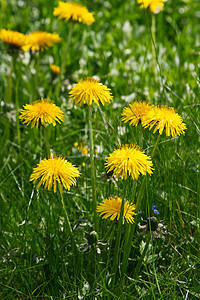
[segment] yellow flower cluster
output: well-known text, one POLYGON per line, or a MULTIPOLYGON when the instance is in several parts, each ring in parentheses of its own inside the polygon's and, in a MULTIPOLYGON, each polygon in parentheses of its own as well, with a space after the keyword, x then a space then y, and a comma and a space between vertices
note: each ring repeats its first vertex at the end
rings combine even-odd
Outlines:
POLYGON ((61 39, 57 33, 52 34, 47 32, 41 31, 32 32, 30 35, 25 35, 19 32, 4 29, 0 29, 0 39, 4 42, 8 44, 22 49, 25 51, 29 50, 33 50, 37 51, 47 49, 48 47, 52 47, 54 43, 57 43, 61 41, 61 39))
POLYGON ((58 7, 57 6, 54 10, 54 16, 56 16, 60 19, 64 19, 64 20, 77 22, 82 23, 84 23, 88 25, 93 23, 95 20, 93 16, 94 13, 90 13, 84 5, 68 2, 64 2, 60 1, 58 7))
POLYGON ((12 46, 14 46, 20 48, 25 45, 26 41, 26 35, 23 34, 19 32, 10 30, 2 29, 0 31, 0 39, 4 42, 12 46))
POLYGON ((21 114, 19 118, 21 120, 25 122, 22 122, 28 125, 31 123, 31 127, 32 129, 35 125, 36 126, 37 130, 40 125, 44 125, 46 128, 46 123, 53 124, 54 127, 56 123, 56 122, 60 123, 64 121, 64 112, 50 100, 45 99, 41 98, 41 100, 38 100, 30 104, 28 104, 24 105, 24 109, 21 110, 21 114))
POLYGON ((27 35, 26 44, 22 48, 24 51, 31 50, 29 49, 37 51, 47 49, 48 47, 52 47, 54 43, 57 43, 61 41, 61 39, 58 34, 54 33, 52 34, 47 32, 42 31, 38 31, 30 33, 30 35, 27 35))
POLYGON ((157 14, 162 10, 163 10, 164 6, 164 3, 162 3, 168 1, 166 0, 137 0, 138 4, 141 4, 140 8, 143 9, 143 8, 145 9, 149 8, 152 13, 157 14))
POLYGON ((39 183, 37 186, 37 190, 43 184, 45 189, 51 190, 52 186, 54 186, 54 193, 56 193, 57 187, 57 183, 62 194, 62 184, 66 189, 70 190, 70 186, 72 185, 76 185, 76 178, 80 176, 78 169, 69 162, 63 158, 61 157, 52 157, 54 158, 46 159, 46 158, 41 161, 36 168, 33 169, 33 172, 30 178, 30 182, 32 180, 34 184, 39 178, 41 178, 39 183))
MULTIPOLYGON (((123 197, 116 196, 114 197, 109 197, 108 199, 104 199, 102 203, 99 204, 97 208, 97 212, 100 212, 100 216, 103 215, 102 219, 110 218, 111 222, 112 221, 116 219, 119 220, 121 210, 122 198, 123 197)), ((123 225, 126 219, 127 224, 128 223, 134 224, 134 217, 132 216, 136 215, 135 210, 135 205, 128 202, 130 201, 126 200, 125 201, 124 205, 123 220, 123 225)))
POLYGON ((108 173, 109 172, 113 172, 113 175, 116 175, 117 178, 127 179, 127 176, 131 176, 132 178, 137 180, 140 174, 145 175, 147 173, 151 175, 152 174, 153 166, 151 159, 146 154, 145 156, 144 151, 141 151, 138 146, 128 145, 124 145, 117 149, 107 157, 105 158, 106 160, 105 167, 108 173))
POLYGON ((75 147, 80 151, 81 151, 83 155, 87 155, 88 153, 88 147, 83 145, 83 144, 81 141, 79 146, 78 142, 75 142, 74 144, 74 148, 75 147))
POLYGON ((76 84, 74 88, 73 87, 69 94, 71 98, 72 97, 71 101, 75 101, 75 104, 83 104, 92 105, 93 100, 97 105, 99 105, 99 100, 104 106, 105 104, 106 103, 110 103, 110 100, 114 99, 110 92, 109 88, 98 81, 91 77, 86 77, 88 78, 83 79, 76 84))
POLYGON ((178 115, 174 108, 166 106, 154 106, 151 104, 144 101, 137 102, 137 101, 124 108, 122 114, 122 121, 126 122, 130 122, 129 124, 133 126, 137 126, 139 122, 144 128, 148 128, 150 131, 155 125, 154 134, 158 129, 160 135, 165 131, 167 136, 173 135, 171 137, 176 137, 177 135, 184 134, 184 130, 186 129, 186 125, 183 122, 182 117, 178 115))
POLYGON ((51 63, 50 68, 53 74, 58 75, 60 72, 60 67, 54 64, 52 64, 51 63))

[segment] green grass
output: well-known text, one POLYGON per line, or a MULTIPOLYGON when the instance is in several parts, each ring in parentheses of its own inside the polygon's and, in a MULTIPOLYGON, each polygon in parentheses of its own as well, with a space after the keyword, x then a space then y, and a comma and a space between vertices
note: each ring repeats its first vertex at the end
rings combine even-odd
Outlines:
MULTIPOLYGON (((22 53, 16 59, 12 76, 12 90, 7 88, 11 65, 11 57, 7 50, 7 45, 1 41, 0 55, 1 59, 0 90, 1 97, 0 116, 0 218, 1 225, 0 246, 0 282, 1 299, 177 299, 200 299, 199 245, 200 206, 199 191, 199 144, 200 140, 199 69, 200 60, 199 17, 200 1, 167 1, 163 12, 156 15, 156 70, 152 57, 151 14, 141 10, 135 1, 124 0, 100 1, 82 1, 90 10, 95 12, 95 22, 90 26, 75 24, 66 60, 65 72, 60 97, 55 98, 56 79, 52 80, 49 64, 53 62, 60 65, 69 30, 69 23, 53 18, 53 9, 59 1, 13 1, 2 1, 0 13, 2 28, 7 28, 25 33, 37 30, 59 33, 64 41, 41 53, 37 64, 36 56, 22 53), (162 134, 153 159, 154 171, 152 176, 145 176, 141 208, 142 213, 138 215, 130 252, 127 271, 123 275, 121 265, 117 265, 117 272, 113 274, 113 260, 118 223, 99 218, 98 241, 94 243, 90 241, 94 228, 91 180, 90 157, 84 155, 73 146, 75 142, 82 142, 89 146, 89 115, 87 106, 76 106, 69 101, 68 93, 74 83, 84 77, 94 75, 100 77, 102 83, 111 88, 114 99, 110 105, 92 107, 93 115, 97 203, 112 195, 126 196, 129 200, 135 190, 135 203, 143 181, 142 175, 135 185, 130 177, 126 182, 126 190, 124 180, 116 181, 105 176, 105 158, 121 144, 139 144, 150 157, 158 135, 139 126, 131 127, 120 120, 123 107, 136 100, 147 100, 156 105, 166 105, 174 107, 187 125, 186 133, 175 139, 162 134), (65 216, 59 195, 41 188, 38 192, 29 179, 33 169, 45 155, 45 150, 40 140, 40 131, 19 123, 20 137, 17 129, 16 106, 17 100, 20 107, 41 97, 50 97, 65 113, 65 122, 60 125, 48 127, 49 143, 53 153, 66 157, 70 162, 79 167, 81 174, 76 186, 69 191, 64 190, 63 196, 79 252, 75 257, 65 224, 65 216), (137 225, 146 225, 146 219, 153 216, 165 226, 159 238, 154 238, 154 232, 142 235, 137 225), (12 95, 10 103, 5 102, 8 89, 12 95), (153 203, 158 207, 159 215, 154 214, 152 208, 153 203)), ((122 261, 126 234, 131 225, 127 224, 122 226, 120 250, 120 260, 122 261)))

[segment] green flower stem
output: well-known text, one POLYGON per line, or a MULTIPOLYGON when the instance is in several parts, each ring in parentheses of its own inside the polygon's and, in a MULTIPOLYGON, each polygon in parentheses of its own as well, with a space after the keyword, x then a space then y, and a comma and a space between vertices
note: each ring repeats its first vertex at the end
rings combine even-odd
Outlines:
POLYGON ((39 93, 38 91, 39 85, 38 87, 39 82, 38 84, 38 79, 40 71, 40 53, 39 51, 35 53, 34 58, 35 59, 34 63, 35 73, 31 73, 32 79, 32 96, 31 100, 34 101, 39 97, 39 93))
POLYGON ((113 231, 114 223, 113 221, 110 227, 107 231, 105 235, 103 237, 103 241, 106 241, 108 237, 110 237, 111 232, 113 231))
POLYGON ((155 72, 156 68, 156 23, 155 14, 152 14, 152 22, 151 27, 152 43, 152 55, 153 69, 155 72))
POLYGON ((50 152, 49 137, 49 130, 48 125, 45 129, 44 127, 44 141, 46 153, 46 157, 49 158, 50 158, 50 152))
MULTIPOLYGON (((121 235, 122 231, 123 219, 124 209, 125 201, 125 197, 122 197, 122 201, 120 215, 118 225, 116 241, 115 246, 114 253, 113 264, 113 268, 112 272, 115 276, 116 275, 118 267, 119 261, 118 261, 120 246, 121 235)), ((115 281, 115 277, 113 277, 113 281, 112 283, 114 288, 115 281)))
POLYGON ((56 99, 60 96, 60 91, 62 79, 62 77, 64 73, 66 62, 66 57, 68 50, 71 40, 72 33, 73 29, 73 23, 71 22, 69 26, 70 26, 69 28, 69 32, 66 46, 65 50, 63 54, 61 66, 58 80, 55 91, 55 95, 56 99))
POLYGON ((10 73, 8 79, 8 81, 5 93, 5 102, 7 103, 11 103, 12 101, 12 93, 13 89, 12 91, 13 79, 13 74, 16 61, 16 57, 15 54, 12 54, 11 58, 11 62, 10 73))
POLYGON ((19 82, 21 67, 21 60, 20 63, 20 68, 17 68, 16 77, 15 95, 16 114, 16 125, 17 131, 18 143, 20 147, 21 145, 21 136, 20 131, 19 114, 19 82))
MULTIPOLYGON (((137 222, 135 219, 135 222, 132 226, 130 223, 129 227, 130 227, 129 231, 129 235, 125 242, 124 253, 122 263, 122 273, 126 273, 127 268, 128 264, 128 260, 132 244, 132 241, 136 226, 137 222)), ((136 208, 135 211, 138 212, 140 208, 142 196, 143 196, 145 185, 145 178, 146 180, 145 176, 142 181, 142 182, 139 193, 136 204, 136 208)))
MULTIPOLYGON (((137 221, 133 225, 129 225, 130 229, 129 230, 129 235, 127 239, 126 237, 125 243, 123 259, 122 264, 122 273, 126 273, 127 268, 128 264, 128 260, 131 248, 132 241, 136 226, 137 221)), ((138 212, 140 209, 142 198, 142 197, 144 193, 146 177, 144 177, 142 181, 136 204, 136 210, 134 211, 138 212)), ((158 145, 160 138, 160 133, 159 135, 154 146, 151 156, 152 159, 154 155, 158 145)))
POLYGON ((67 229, 67 231, 70 237, 72 243, 72 247, 75 255, 77 255, 78 251, 76 243, 74 237, 72 229, 70 224, 68 215, 67 211, 65 207, 62 191, 61 191, 59 187, 60 196, 63 208, 65 215, 65 222, 67 229))
POLYGON ((94 227, 95 231, 98 232, 98 225, 97 210, 97 206, 96 189, 96 180, 94 162, 94 152, 93 137, 92 120, 92 109, 91 105, 88 106, 89 110, 89 125, 90 143, 90 155, 91 173, 91 179, 92 191, 93 205, 93 209, 94 227))
POLYGON ((158 145, 161 135, 159 134, 158 136, 155 144, 151 154, 151 158, 153 158, 154 155, 158 145))
POLYGON ((42 160, 43 154, 43 127, 40 123, 39 127, 39 131, 40 143, 40 162, 42 160))

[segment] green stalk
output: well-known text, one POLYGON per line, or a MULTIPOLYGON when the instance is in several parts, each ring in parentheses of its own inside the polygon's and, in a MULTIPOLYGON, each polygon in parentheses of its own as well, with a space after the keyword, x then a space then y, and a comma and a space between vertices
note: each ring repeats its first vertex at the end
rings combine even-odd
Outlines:
POLYGON ((50 147, 49 143, 48 134, 49 130, 48 129, 50 128, 47 127, 45 128, 44 129, 44 141, 46 153, 46 157, 49 158, 50 158, 50 147))
POLYGON ((39 125, 39 129, 40 143, 40 162, 42 160, 43 152, 43 127, 40 123, 39 125))
MULTIPOLYGON (((131 226, 130 230, 129 235, 125 242, 124 252, 122 264, 122 273, 125 273, 127 269, 128 264, 128 260, 131 248, 131 245, 132 241, 136 226, 136 222, 131 226)), ((137 200, 136 205, 136 210, 135 210, 137 213, 140 209, 142 197, 144 192, 145 184, 146 177, 144 177, 142 182, 137 200)), ((159 135, 154 146, 151 156, 152 159, 154 155, 158 145, 160 138, 160 133, 159 135)))
POLYGON ((68 214, 65 206, 62 192, 60 188, 59 187, 60 197, 62 204, 65 215, 65 222, 67 229, 67 231, 70 237, 72 244, 73 251, 76 256, 78 253, 77 245, 76 244, 73 233, 69 220, 68 214))
POLYGON ((38 51, 35 55, 35 74, 32 74, 32 99, 30 100, 35 101, 37 97, 38 98, 39 95, 38 90, 38 77, 40 70, 40 52, 38 51))
MULTIPOLYGON (((120 247, 121 235, 122 231, 123 219, 124 211, 125 197, 122 197, 122 202, 121 207, 120 216, 118 224, 117 234, 115 246, 114 253, 113 264, 113 268, 112 272, 115 276, 116 275, 118 267, 119 262, 118 260, 120 247)), ((112 283, 114 288, 115 281, 115 277, 113 277, 113 281, 112 283)))
POLYGON ((11 57, 11 64, 10 73, 8 79, 8 81, 5 93, 5 102, 7 103, 11 103, 12 101, 12 91, 13 77, 14 67, 16 62, 16 58, 15 54, 12 54, 11 57))
MULTIPOLYGON (((130 225, 129 234, 128 238, 126 240, 125 244, 123 257, 122 264, 122 273, 125 273, 127 269, 128 264, 128 260, 131 248, 133 236, 135 231, 136 225, 137 222, 135 221, 136 222, 132 225, 130 225)), ((144 177, 141 185, 139 193, 136 204, 136 208, 135 211, 138 212, 140 208, 142 198, 145 186, 145 177, 144 177)))
POLYGON ((155 73, 156 70, 156 23, 155 14, 152 14, 152 22, 151 27, 152 43, 152 55, 153 69, 155 73))
POLYGON ((89 107, 89 125, 90 143, 90 155, 91 173, 91 180, 92 190, 93 208, 94 228, 97 233, 98 231, 98 225, 97 210, 97 206, 96 189, 96 179, 94 163, 94 152, 93 137, 92 120, 92 108, 90 104, 89 107))
MULTIPOLYGON (((20 69, 20 71, 17 67, 16 78, 15 94, 15 98, 16 112, 16 121, 17 133, 18 143, 20 147, 21 145, 21 137, 20 132, 19 115, 19 84, 20 72, 21 68, 20 69)), ((21 60, 20 62, 20 67, 21 67, 21 60)))
POLYGON ((106 239, 109 238, 112 231, 113 231, 114 223, 113 221, 110 227, 107 231, 105 235, 104 235, 102 240, 104 241, 108 240, 106 239))
POLYGON ((73 23, 71 22, 69 26, 70 26, 69 28, 69 32, 66 46, 65 50, 63 54, 61 66, 58 80, 55 91, 55 95, 56 99, 60 96, 60 91, 62 79, 62 77, 64 73, 66 62, 66 57, 68 50, 71 40, 72 33, 73 29, 73 23))
POLYGON ((154 155, 158 145, 161 135, 159 134, 158 136, 155 144, 151 154, 151 158, 153 158, 154 155))

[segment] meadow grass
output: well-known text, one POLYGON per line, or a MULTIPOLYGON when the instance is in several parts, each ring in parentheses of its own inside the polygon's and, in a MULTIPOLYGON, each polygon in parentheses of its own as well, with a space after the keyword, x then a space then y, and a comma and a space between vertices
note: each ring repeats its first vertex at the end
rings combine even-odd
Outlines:
POLYGON ((121 0, 103 1, 81 1, 90 11, 94 11, 95 22, 89 26, 75 22, 67 51, 60 92, 56 90, 59 78, 52 75, 49 65, 53 63, 61 66, 70 28, 69 22, 59 20, 53 16, 53 10, 59 1, 51 0, 30 1, 2 0, 0 13, 1 27, 25 33, 40 30, 58 33, 62 39, 61 43, 38 53, 20 51, 19 55, 8 53, 6 44, 2 42, 0 52, 1 59, 0 154, 0 201, 1 205, 0 266, 1 299, 188 299, 200 299, 200 293, 200 249, 199 229, 200 223, 199 174, 200 116, 199 91, 200 41, 199 36, 200 2, 187 0, 167 1, 162 12, 155 16, 156 36, 152 47, 152 13, 140 9, 136 1, 121 0), (105 157, 124 144, 135 144, 140 146, 150 158, 159 135, 139 125, 135 127, 121 121, 122 110, 132 102, 145 100, 155 105, 167 105, 175 108, 187 127, 185 134, 176 138, 162 134, 152 159, 154 170, 152 176, 140 176, 138 180, 116 178, 105 173, 105 157), (77 185, 68 190, 64 189, 63 198, 77 247, 75 252, 66 224, 66 217, 59 194, 46 190, 41 186, 39 190, 29 180, 34 168, 48 154, 49 148, 56 155, 61 155, 78 167, 81 175, 77 180, 77 185), (18 119, 22 106, 42 97, 52 99, 65 113, 64 123, 38 129, 25 125, 18 119), (111 89, 113 99, 109 105, 92 105, 90 113, 87 105, 77 106, 69 100, 69 93, 74 83, 87 76, 98 76, 101 82, 111 89), (94 186, 98 203, 111 196, 119 195, 136 203, 140 198, 140 208, 133 224, 103 219, 97 214, 98 221, 94 219, 94 186), (77 143, 91 148, 90 122, 92 118, 95 179, 91 177, 91 160, 89 153, 85 155, 73 145, 77 143), (119 241, 118 253, 116 247, 117 236, 119 241), (133 238, 127 238, 131 231, 133 238), (152 205, 156 205, 157 209, 152 209, 152 205))

